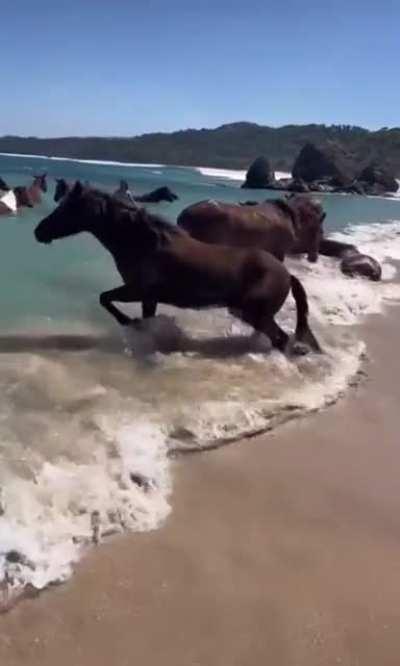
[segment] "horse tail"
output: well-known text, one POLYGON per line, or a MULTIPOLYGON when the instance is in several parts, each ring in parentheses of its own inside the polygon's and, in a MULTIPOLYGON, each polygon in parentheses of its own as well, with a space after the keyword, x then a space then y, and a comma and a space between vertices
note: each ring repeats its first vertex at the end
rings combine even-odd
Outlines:
POLYGON ((316 352, 322 352, 319 344, 311 330, 308 323, 308 316, 309 312, 307 296, 303 286, 297 277, 291 274, 291 291, 296 304, 297 319, 295 335, 295 339, 308 345, 316 352))

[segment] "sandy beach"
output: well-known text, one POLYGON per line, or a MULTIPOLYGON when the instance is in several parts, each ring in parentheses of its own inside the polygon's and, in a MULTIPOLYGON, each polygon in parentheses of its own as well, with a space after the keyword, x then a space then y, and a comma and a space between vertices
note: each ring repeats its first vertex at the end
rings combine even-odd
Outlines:
POLYGON ((136 534, 108 542, 93 551, 81 562, 72 581, 44 592, 38 598, 25 600, 0 618, 0 665, 5 666, 130 666, 134 664, 174 666, 324 666, 397 666, 400 658, 400 538, 399 447, 400 359, 398 353, 399 309, 392 309, 387 316, 371 319, 361 332, 368 345, 367 378, 341 401, 325 411, 291 423, 269 434, 204 454, 183 457, 175 461, 173 511, 163 528, 153 533, 136 534))

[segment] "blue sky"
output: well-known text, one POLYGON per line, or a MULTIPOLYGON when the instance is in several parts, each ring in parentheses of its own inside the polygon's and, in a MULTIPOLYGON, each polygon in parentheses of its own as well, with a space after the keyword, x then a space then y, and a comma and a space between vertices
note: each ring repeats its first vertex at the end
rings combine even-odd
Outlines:
POLYGON ((272 125, 314 122, 356 124, 372 128, 400 125, 400 87, 398 83, 400 44, 400 13, 395 1, 347 0, 287 0, 275 2, 252 0, 135 0, 15 0, 2 4, 0 49, 1 63, 1 99, 0 134, 13 133, 42 136, 81 135, 130 135, 154 131, 168 131, 190 127, 212 127, 228 122, 246 120, 272 125))

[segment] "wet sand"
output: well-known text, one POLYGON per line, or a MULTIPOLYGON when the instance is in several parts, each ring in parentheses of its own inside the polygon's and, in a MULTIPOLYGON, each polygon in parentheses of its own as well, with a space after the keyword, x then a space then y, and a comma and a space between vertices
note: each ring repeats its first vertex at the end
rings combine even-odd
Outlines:
POLYGON ((371 356, 365 367, 369 378, 329 410, 288 424, 273 433, 204 454, 188 456, 174 463, 173 512, 163 528, 154 533, 136 534, 105 543, 86 557, 69 583, 52 589, 31 600, 25 600, 0 619, 0 666, 161 666, 333 666, 398 666, 400 659, 400 358, 398 351, 400 312, 393 309, 387 317, 374 319, 362 330, 371 356))

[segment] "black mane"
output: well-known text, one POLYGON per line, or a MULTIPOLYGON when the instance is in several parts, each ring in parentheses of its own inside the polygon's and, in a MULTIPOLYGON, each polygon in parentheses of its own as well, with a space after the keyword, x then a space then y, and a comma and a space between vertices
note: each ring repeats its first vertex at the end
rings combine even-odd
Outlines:
POLYGON ((171 234, 177 236, 187 235, 184 230, 157 214, 149 213, 144 207, 138 208, 135 204, 131 204, 127 201, 122 201, 110 194, 96 188, 92 188, 86 191, 86 195, 100 198, 104 203, 109 215, 113 218, 114 223, 129 224, 140 222, 144 223, 151 229, 159 234, 171 234))

